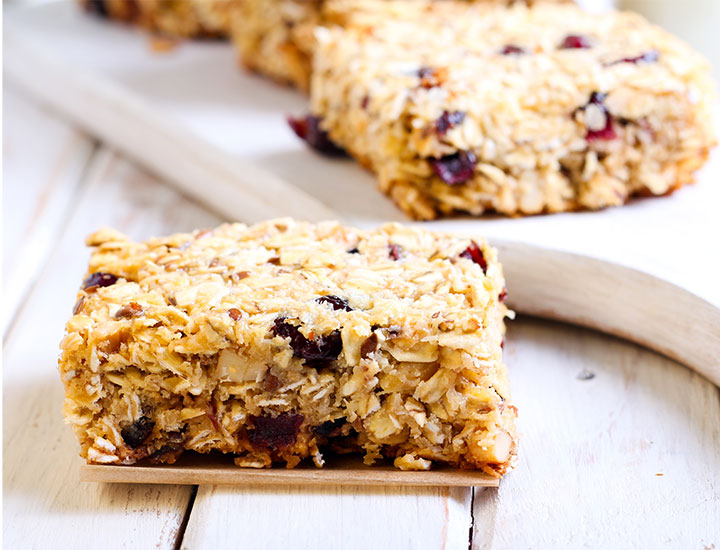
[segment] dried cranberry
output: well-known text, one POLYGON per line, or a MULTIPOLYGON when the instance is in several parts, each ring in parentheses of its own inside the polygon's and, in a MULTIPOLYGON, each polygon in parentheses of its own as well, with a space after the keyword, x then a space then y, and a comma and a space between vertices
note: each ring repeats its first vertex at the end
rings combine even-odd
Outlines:
POLYGON ((499 293, 498 300, 501 303, 505 301, 507 297, 507 290, 503 288, 501 292, 499 293))
POLYGON ((587 37, 580 35, 567 35, 564 39, 560 46, 561 49, 588 49, 592 47, 592 43, 587 37))
POLYGON ((248 431, 248 438, 253 447, 268 448, 273 450, 277 450, 294 444, 304 419, 301 414, 283 413, 273 417, 268 415, 253 417, 249 419, 251 427, 248 431))
POLYGON ((115 284, 120 277, 110 273, 100 272, 95 272, 88 276, 82 283, 82 289, 88 292, 92 292, 99 287, 106 287, 115 284))
POLYGON ((604 103, 607 94, 593 91, 587 104, 580 108, 585 112, 586 123, 588 127, 588 131, 586 137, 586 141, 605 140, 615 139, 617 135, 614 129, 613 118, 604 103))
POLYGON ((310 341, 300 332, 299 328, 287 322, 286 318, 280 317, 275 320, 272 332, 274 335, 290 339, 290 345, 293 350, 294 357, 312 361, 328 361, 336 359, 342 351, 342 341, 340 331, 336 330, 324 336, 317 336, 310 341))
POLYGON ((318 297, 315 302, 322 303, 326 303, 332 306, 333 310, 337 310, 352 311, 353 309, 346 300, 334 295, 327 295, 318 297))
POLYGON ((327 132, 320 128, 320 118, 316 116, 308 115, 301 118, 288 117, 288 123, 297 136, 306 142, 310 147, 323 154, 330 156, 343 156, 347 153, 329 139, 327 132))
POLYGON ((400 259, 402 251, 402 247, 398 245, 394 244, 390 244, 389 246, 388 244, 388 254, 390 258, 394 261, 398 261, 400 259))
POLYGON ((454 111, 452 112, 444 111, 440 117, 435 122, 435 131, 438 136, 443 136, 451 129, 463 122, 463 121, 467 113, 460 111, 454 111))
POLYGON ((144 442, 150 435, 153 430, 155 424, 152 420, 145 416, 143 416, 121 430, 121 435, 124 442, 131 448, 136 448, 143 444, 144 442))
POLYGON ((500 52, 501 55, 523 55, 529 53, 527 49, 511 44, 510 44, 505 46, 500 52))
POLYGON ((653 63, 658 61, 660 55, 657 50, 649 50, 651 51, 645 52, 640 55, 633 57, 622 58, 608 64, 608 65, 612 65, 624 63, 630 63, 634 64, 643 63, 653 63))
POLYGON ((235 308, 230 308, 228 311, 228 315, 233 319, 231 320, 237 321, 242 317, 242 313, 239 309, 235 308))
POLYGON ((346 419, 345 417, 334 420, 327 421, 319 425, 312 428, 312 430, 316 435, 324 437, 335 437, 339 435, 342 428, 346 423, 346 419))
POLYGON ((475 155, 472 151, 461 151, 461 152, 436 159, 430 159, 431 166, 436 174, 442 181, 451 186, 464 183, 469 180, 474 176, 475 166, 477 159, 475 155))
POLYGON ((460 257, 468 259, 472 261, 480 266, 484 273, 486 273, 487 267, 487 263, 484 257, 482 250, 476 242, 472 241, 470 245, 460 254, 460 257))

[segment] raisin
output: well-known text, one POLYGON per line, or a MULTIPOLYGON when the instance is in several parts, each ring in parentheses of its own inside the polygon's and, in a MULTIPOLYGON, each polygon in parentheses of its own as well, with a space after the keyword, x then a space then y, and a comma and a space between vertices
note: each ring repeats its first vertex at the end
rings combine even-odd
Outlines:
POLYGON ((475 155, 472 151, 462 151, 455 154, 442 157, 438 159, 430 159, 431 166, 436 174, 442 181, 451 186, 464 183, 469 180, 474 176, 475 166, 477 159, 475 155))
POLYGON ((361 103, 361 107, 363 110, 367 109, 368 105, 369 105, 370 99, 368 95, 366 95, 362 98, 361 103))
POLYGON ((504 47, 500 52, 501 55, 523 55, 529 53, 526 49, 513 44, 509 44, 504 47))
POLYGON ((440 117, 435 122, 435 131, 438 136, 443 136, 451 129, 460 124, 464 119, 467 113, 460 111, 454 111, 452 112, 444 111, 440 117))
POLYGON ((138 316, 142 315, 143 309, 140 305, 135 302, 131 302, 119 308, 115 315, 115 319, 127 319, 138 316))
POLYGON ((470 260, 479 265, 483 271, 483 273, 486 273, 487 267, 487 263, 481 248, 480 248, 478 244, 473 241, 460 255, 461 258, 465 258, 470 260))
POLYGON ((592 44, 590 40, 586 37, 581 35, 567 35, 564 39, 560 45, 560 49, 587 49, 592 48, 592 44))
POLYGON ((366 358, 377 349, 378 339, 377 334, 373 333, 362 343, 360 351, 361 358, 365 359, 366 358))
POLYGON ((402 251, 402 247, 398 245, 394 244, 390 244, 389 246, 388 244, 388 254, 390 258, 394 261, 398 261, 400 259, 402 251))
POLYGON ((630 63, 634 64, 643 63, 653 63, 658 61, 660 55, 657 50, 651 50, 634 57, 630 57, 622 58, 608 64, 608 65, 612 65, 624 63, 630 63))
POLYGON ((275 320, 272 332, 274 335, 290 339, 290 345, 293 351, 293 355, 298 358, 313 361, 328 361, 336 359, 342 351, 342 341, 340 331, 336 330, 324 336, 317 336, 310 341, 300 332, 299 328, 287 322, 286 318, 280 317, 275 320))
POLYGON ((328 136, 327 132, 320 128, 320 118, 312 115, 308 115, 300 118, 288 117, 288 123, 296 135, 307 143, 310 147, 323 154, 330 156, 343 156, 346 154, 344 150, 331 141, 328 136))
POLYGON ((327 421, 319 425, 313 427, 312 430, 316 435, 324 437, 336 437, 339 435, 342 428, 346 423, 346 418, 343 417, 338 419, 327 421))
POLYGON ((356 247, 353 248, 347 251, 348 254, 359 254, 360 252, 358 248, 356 247))
POLYGON ((270 392, 275 391, 279 387, 280 383, 278 378, 272 374, 267 374, 263 380, 263 390, 270 392))
POLYGON ((588 128, 586 139, 589 142, 597 140, 608 140, 615 139, 617 135, 614 129, 613 118, 604 103, 607 94, 597 92, 592 92, 588 103, 579 109, 585 111, 586 124, 588 128))
POLYGON ((82 289, 89 293, 94 292, 99 287, 106 287, 114 284, 118 281, 119 277, 111 273, 99 272, 95 272, 88 276, 82 283, 82 289))
POLYGON ((133 449, 139 447, 150 435, 156 423, 144 415, 137 420, 121 430, 121 435, 124 442, 133 449))
POLYGON ((274 450, 281 449, 295 443, 301 425, 304 420, 303 416, 299 414, 283 413, 276 416, 264 416, 250 417, 250 421, 251 429, 248 430, 248 438, 253 447, 258 448, 268 448, 274 450))
POLYGON ((106 0, 91 0, 85 4, 85 8, 88 13, 91 13, 100 17, 105 18, 109 17, 108 6, 107 8, 106 0))
POLYGON ((237 321, 242 317, 242 313, 239 309, 235 308, 230 308, 228 311, 228 315, 233 319, 231 320, 237 321))
POLYGON ((349 306, 348 302, 346 300, 334 295, 325 295, 327 296, 322 296, 316 299, 316 302, 321 303, 325 303, 330 304, 333 310, 353 311, 353 308, 349 306))

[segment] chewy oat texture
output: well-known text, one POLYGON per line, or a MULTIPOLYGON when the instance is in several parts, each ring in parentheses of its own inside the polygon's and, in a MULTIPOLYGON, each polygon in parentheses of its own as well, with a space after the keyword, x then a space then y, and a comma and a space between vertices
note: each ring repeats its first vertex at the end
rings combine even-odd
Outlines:
MULTIPOLYGON (((368 10, 362 0, 243 0, 237 3, 233 13, 232 36, 241 64, 252 70, 307 91, 309 87, 312 67, 312 54, 315 44, 314 31, 318 25, 343 24, 344 16, 355 9, 368 10)), ((383 17, 402 16, 407 10, 404 2, 397 3, 393 0, 382 0, 384 7, 383 17)), ((506 5, 518 3, 537 3, 541 1, 561 2, 570 0, 464 0, 468 2, 480 2, 485 4, 506 5)))
POLYGON ((462 238, 391 224, 372 231, 353 230, 332 222, 314 225, 281 219, 249 227, 235 224, 136 243, 107 228, 87 238, 94 251, 61 347, 59 369, 66 391, 64 413, 81 443, 81 455, 91 463, 131 464, 143 459, 171 463, 184 451, 234 453, 238 466, 267 467, 278 460, 291 467, 308 457, 322 467, 324 451, 362 452, 368 464, 385 457, 402 469, 428 469, 435 462, 503 475, 515 459, 515 407, 510 404, 506 370, 501 360, 506 310, 503 275, 494 250, 481 239, 462 238))
POLYGON ((176 38, 210 38, 227 36, 230 31, 231 11, 232 5, 239 0, 77 0, 86 11, 98 16, 136 25, 152 32, 176 38))
POLYGON ((312 113, 332 140, 376 173, 382 190, 413 218, 428 219, 457 212, 479 215, 486 211, 517 215, 608 207, 624 203, 633 195, 664 195, 693 180, 693 173, 702 165, 715 142, 712 107, 717 96, 705 60, 679 40, 633 13, 588 14, 573 5, 540 4, 533 7, 495 8, 478 4, 405 2, 392 2, 394 13, 404 4, 403 17, 385 17, 388 2, 366 0, 345 13, 345 27, 319 28, 312 87, 312 113))

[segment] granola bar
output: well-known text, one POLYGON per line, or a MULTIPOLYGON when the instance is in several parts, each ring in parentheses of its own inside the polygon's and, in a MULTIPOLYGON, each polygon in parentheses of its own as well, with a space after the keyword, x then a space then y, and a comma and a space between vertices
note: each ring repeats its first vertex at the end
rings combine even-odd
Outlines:
MULTIPOLYGON (((314 31, 318 25, 341 24, 345 13, 354 9, 367 9, 361 0, 256 0, 244 0, 236 5, 232 27, 232 36, 240 62, 245 67, 281 82, 290 84, 306 91, 309 89, 313 48, 315 44, 314 31)), ((402 15, 407 9, 403 2, 395 4, 394 0, 384 0, 384 16, 402 15)), ((522 2, 533 4, 542 1, 562 2, 567 0, 465 0, 489 4, 506 5, 522 2)))
POLYGON ((232 4, 238 0, 78 0, 82 7, 88 12, 98 16, 136 25, 151 32, 178 38, 206 38, 223 37, 229 35, 232 4))
POLYGON ((412 217, 425 220, 458 212, 478 215, 490 210, 511 216, 620 206, 634 195, 665 195, 692 181, 694 171, 702 165, 715 141, 712 113, 716 94, 705 60, 679 40, 635 14, 612 12, 601 15, 586 13, 573 5, 542 4, 529 8, 520 5, 506 9, 446 2, 429 4, 395 1, 393 10, 406 6, 403 18, 383 16, 385 1, 363 2, 374 10, 350 11, 344 27, 319 29, 312 89, 312 112, 330 139, 376 173, 381 189, 412 217))
POLYGON ((503 275, 494 250, 481 239, 464 238, 391 224, 365 232, 328 222, 314 225, 281 218, 249 227, 238 223, 136 243, 107 228, 87 238, 94 251, 61 347, 59 368, 66 392, 64 411, 79 440, 82 454, 91 463, 130 464, 140 460, 171 463, 184 451, 232 453, 238 466, 267 467, 278 460, 291 467, 308 457, 320 468, 326 450, 363 453, 367 464, 388 457, 400 469, 428 469, 435 462, 501 475, 513 465, 515 454, 515 407, 510 404, 506 370, 501 360, 506 310, 503 275))

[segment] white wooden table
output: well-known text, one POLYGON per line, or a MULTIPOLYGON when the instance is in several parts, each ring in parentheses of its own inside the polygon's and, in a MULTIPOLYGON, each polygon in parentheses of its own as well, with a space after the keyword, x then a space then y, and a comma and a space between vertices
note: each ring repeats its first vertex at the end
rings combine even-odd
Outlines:
MULTIPOLYGON (((635 345, 578 328, 532 319, 520 319, 510 324, 506 352, 522 436, 519 467, 503 480, 499 489, 299 488, 104 485, 79 482, 77 444, 61 417, 62 389, 56 370, 57 347, 87 261, 83 237, 101 225, 110 225, 136 238, 217 225, 222 219, 29 99, 23 91, 6 82, 4 93, 3 293, 4 541, 6 548, 394 548, 720 548, 720 390, 688 369, 635 345)), ((675 224, 692 223, 694 233, 714 232, 713 241, 696 243, 689 253, 692 269, 675 267, 671 277, 717 301, 717 220, 709 216, 689 218, 675 224)), ((658 234, 674 251, 681 240, 666 226, 658 234)), ((673 262, 658 256, 663 244, 658 241, 651 260, 662 267, 673 262)), ((512 220, 500 221, 495 226, 513 233, 512 220)))

